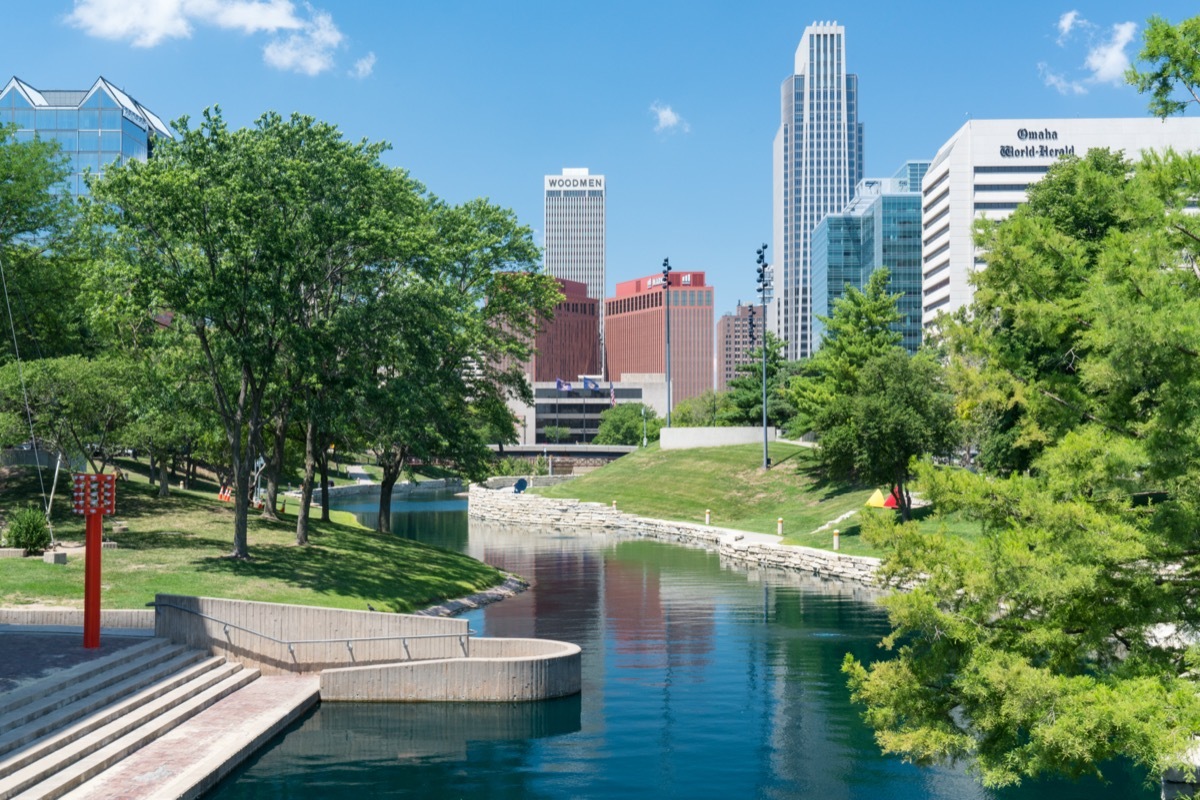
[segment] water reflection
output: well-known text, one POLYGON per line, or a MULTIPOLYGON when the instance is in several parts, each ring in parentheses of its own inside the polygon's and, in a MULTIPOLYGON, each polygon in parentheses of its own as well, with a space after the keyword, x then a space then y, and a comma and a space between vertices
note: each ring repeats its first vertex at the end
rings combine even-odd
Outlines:
POLYGON ((538 531, 467 521, 463 510, 414 511, 442 515, 436 522, 392 524, 412 537, 455 548, 534 581, 533 590, 468 614, 473 627, 490 636, 533 636, 573 641, 583 646, 583 694, 569 703, 522 706, 323 706, 217 792, 217 797, 630 797, 893 798, 897 800, 1015 798, 1067 800, 1158 797, 1138 776, 1118 771, 1112 784, 1047 782, 998 793, 984 791, 963 769, 920 769, 882 755, 849 699, 840 665, 845 652, 871 660, 888 626, 869 589, 799 574, 747 568, 705 550, 585 532, 538 531))

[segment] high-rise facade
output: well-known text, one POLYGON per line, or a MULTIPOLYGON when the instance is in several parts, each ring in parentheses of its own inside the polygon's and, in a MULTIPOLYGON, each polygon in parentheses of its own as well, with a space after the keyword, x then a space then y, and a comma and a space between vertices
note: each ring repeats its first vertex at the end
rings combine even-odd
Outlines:
POLYGON ((722 315, 717 324, 717 391, 724 391, 728 389, 729 381, 737 376, 737 367, 752 362, 751 353, 762 346, 764 331, 763 306, 754 303, 744 304, 739 302, 734 312, 722 315), (753 327, 753 338, 750 334, 753 327), (751 308, 754 314, 751 318, 751 308))
POLYGON ((606 300, 607 340, 606 344, 607 374, 611 380, 635 380, 629 375, 666 374, 667 307, 669 311, 671 359, 671 405, 713 388, 714 287, 706 285, 704 272, 671 272, 669 291, 664 290, 662 274, 617 283, 615 296, 606 300))
POLYGON ((824 330, 820 317, 829 317, 837 299, 844 296, 847 285, 862 290, 872 273, 881 266, 890 269, 890 293, 901 295, 898 302, 901 319, 894 327, 902 336, 901 345, 914 353, 922 342, 922 205, 921 182, 929 166, 929 161, 909 161, 892 178, 863 180, 859 183, 853 200, 839 213, 827 215, 813 231, 811 260, 814 350, 821 346, 824 330))
POLYGON ((171 137, 171 131, 158 117, 112 83, 101 77, 90 88, 81 90, 38 90, 14 76, 0 92, 0 126, 15 125, 17 141, 39 139, 57 141, 70 169, 70 173, 62 189, 73 194, 88 194, 84 174, 100 175, 108 165, 132 159, 146 160, 152 152, 156 137, 171 137))
POLYGON ((811 239, 814 228, 827 214, 841 211, 852 198, 854 189, 863 176, 863 125, 859 121, 857 76, 846 72, 844 27, 834 23, 821 22, 807 27, 796 50, 793 74, 784 79, 781 90, 781 124, 774 141, 773 197, 774 310, 771 329, 785 342, 788 359, 808 357, 815 347, 812 335, 811 239))
POLYGON ((604 330, 603 303, 606 287, 606 196, 605 175, 590 175, 588 168, 565 168, 560 175, 544 175, 544 260, 546 272, 557 278, 583 283, 586 287, 587 296, 601 302, 601 315, 597 321, 599 342, 597 358, 603 363, 604 330))
POLYGON ((1105 148, 1123 151, 1127 159, 1138 160, 1143 152, 1165 150, 1194 151, 1200 142, 1200 118, 1174 117, 1163 120, 1149 118, 972 120, 964 124, 938 151, 923 180, 923 320, 926 330, 937 327, 938 317, 970 304, 973 298, 972 273, 986 267, 985 254, 976 247, 972 229, 977 219, 1002 220, 1026 200, 1029 188, 1044 177, 1051 166, 1063 156, 1083 157, 1090 148, 1105 148))

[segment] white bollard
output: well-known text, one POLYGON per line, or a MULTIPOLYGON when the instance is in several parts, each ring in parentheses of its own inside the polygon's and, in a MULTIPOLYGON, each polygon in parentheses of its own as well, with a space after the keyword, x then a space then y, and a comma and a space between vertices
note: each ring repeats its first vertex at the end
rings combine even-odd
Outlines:
POLYGON ((783 534, 783 518, 781 517, 777 519, 777 535, 782 536, 783 534))
POLYGON ((840 532, 838 529, 834 529, 833 534, 833 550, 837 552, 840 548, 839 538, 840 536, 840 532))
POLYGON ((710 526, 711 522, 711 510, 706 508, 705 517, 705 524, 710 526))
POLYGON ((614 499, 611 504, 612 509, 615 510, 617 509, 617 503, 615 499, 614 499))

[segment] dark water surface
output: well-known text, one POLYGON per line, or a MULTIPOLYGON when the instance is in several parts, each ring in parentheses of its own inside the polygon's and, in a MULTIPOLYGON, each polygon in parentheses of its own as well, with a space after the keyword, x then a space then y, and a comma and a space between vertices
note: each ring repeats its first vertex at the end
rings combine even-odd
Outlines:
MULTIPOLYGON (((213 798, 736 798, 861 798, 865 800, 958 800, 967 799, 1098 800, 1159 797, 1140 774, 1114 767, 1108 783, 1051 781, 1000 792, 983 791, 963 768, 918 768, 881 754, 849 698, 840 665, 845 652, 873 659, 888 625, 868 590, 780 571, 747 569, 700 549, 580 532, 576 535, 547 534, 466 520, 465 501, 442 497, 397 505, 392 528, 398 534, 462 552, 533 580, 533 590, 468 615, 472 628, 487 636, 539 637, 572 641, 583 647, 583 693, 576 698, 531 704, 324 704, 285 732, 209 795, 213 798)), ((373 526, 376 502, 342 505, 373 526)))

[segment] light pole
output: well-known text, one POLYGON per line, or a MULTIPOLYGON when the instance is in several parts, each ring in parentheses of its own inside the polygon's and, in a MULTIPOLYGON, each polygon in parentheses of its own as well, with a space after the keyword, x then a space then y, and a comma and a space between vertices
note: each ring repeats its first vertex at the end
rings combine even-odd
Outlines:
POLYGON ((662 271, 664 296, 665 330, 666 391, 667 395, 666 427, 671 428, 671 358, 670 335, 669 286, 669 277, 671 270, 668 258, 664 258, 662 271))
POLYGON ((646 415, 646 407, 643 403, 641 410, 641 414, 643 422, 643 436, 642 447, 644 448, 648 446, 646 415))
MULTIPOLYGON (((767 244, 764 243, 761 248, 757 250, 757 287, 759 292, 762 312, 763 335, 762 340, 762 414, 763 440, 763 470, 770 469, 770 460, 768 454, 767 423, 767 364, 766 309, 767 295, 770 282, 767 273, 767 267, 766 256, 767 244)), ((753 331, 753 308, 751 308, 751 325, 753 331)))

